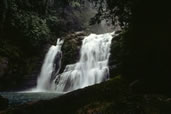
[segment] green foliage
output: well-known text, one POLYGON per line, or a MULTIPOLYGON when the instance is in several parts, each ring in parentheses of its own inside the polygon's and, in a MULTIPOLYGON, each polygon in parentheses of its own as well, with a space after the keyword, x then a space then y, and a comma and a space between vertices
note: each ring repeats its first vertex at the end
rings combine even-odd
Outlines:
POLYGON ((10 19, 11 18, 10 22, 12 27, 13 28, 19 32, 23 37, 24 39, 25 37, 26 41, 30 41, 31 43, 35 43, 37 46, 36 42, 44 41, 48 39, 50 32, 50 30, 46 22, 46 19, 43 18, 36 13, 34 12, 26 11, 19 9, 19 8, 15 2, 11 3, 11 7, 10 12, 11 10, 11 15, 10 19))
POLYGON ((36 15, 29 12, 24 12, 20 11, 13 15, 13 20, 11 22, 12 26, 20 31, 24 36, 25 37, 30 39, 31 40, 43 40, 47 38, 48 38, 48 33, 49 35, 50 31, 47 24, 46 23, 46 19, 43 19, 36 15))
POLYGON ((49 27, 52 32, 55 32, 57 28, 56 28, 60 22, 60 18, 59 20, 56 16, 50 15, 46 18, 46 21, 49 27))
POLYGON ((81 6, 79 2, 73 1, 72 3, 71 1, 71 6, 77 8, 75 7, 80 7, 81 6))
POLYGON ((127 27, 130 21, 132 14, 132 10, 136 2, 135 1, 137 0, 90 0, 90 1, 94 2, 96 7, 98 8, 98 12, 95 17, 92 18, 91 23, 92 24, 96 23, 100 23, 101 21, 101 20, 105 19, 107 20, 111 20, 113 25, 117 24, 119 20, 119 22, 120 26, 124 28, 125 27, 127 27))
MULTIPOLYGON (((3 90, 7 90, 11 88, 19 88, 16 86, 18 86, 22 83, 26 76, 31 73, 35 70, 37 63, 37 58, 39 58, 43 52, 39 50, 42 49, 44 43, 45 45, 46 41, 48 41, 51 36, 51 31, 47 22, 47 20, 44 16, 31 6, 27 7, 27 4, 25 7, 25 2, 31 0, 7 0, 8 2, 8 7, 6 15, 6 17, 3 22, 3 32, 0 31, 0 56, 4 58, 7 58, 8 62, 8 68, 2 76, 0 80, 0 89, 3 90)), ((4 7, 2 7, 2 12, 4 9, 4 7)), ((1 24, 1 19, 0 21, 1 24)), ((1 14, 0 17, 1 18, 1 14)))

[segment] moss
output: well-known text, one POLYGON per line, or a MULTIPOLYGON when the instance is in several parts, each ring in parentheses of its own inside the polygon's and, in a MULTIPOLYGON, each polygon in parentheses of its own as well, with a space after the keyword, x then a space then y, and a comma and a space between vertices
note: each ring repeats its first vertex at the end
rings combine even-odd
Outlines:
POLYGON ((111 104, 112 103, 104 102, 97 102, 93 103, 86 105, 80 109, 78 110, 77 114, 94 114, 100 112, 104 112, 105 113, 107 109, 111 104))

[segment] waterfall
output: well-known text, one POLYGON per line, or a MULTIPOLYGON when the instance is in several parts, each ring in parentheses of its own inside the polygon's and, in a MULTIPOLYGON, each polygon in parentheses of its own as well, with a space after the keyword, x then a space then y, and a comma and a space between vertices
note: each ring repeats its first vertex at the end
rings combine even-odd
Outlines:
POLYGON ((52 81, 54 80, 55 76, 56 75, 57 75, 61 67, 61 63, 62 55, 61 49, 63 42, 63 40, 57 39, 57 41, 56 46, 52 45, 49 49, 48 53, 47 53, 43 64, 41 70, 40 74, 37 81, 37 87, 32 91, 51 91, 52 89, 52 81))
POLYGON ((113 37, 111 36, 115 33, 108 33, 99 35, 93 34, 88 35, 90 36, 85 37, 83 41, 82 42, 82 46, 80 52, 80 59, 77 63, 69 65, 67 65, 63 73, 57 75, 56 78, 53 83, 55 83, 53 89, 58 92, 68 92, 81 88, 105 81, 106 80, 109 78, 109 71, 108 64, 110 53, 110 48, 112 40, 113 37))
POLYGON ((99 83, 105 81, 109 79, 109 70, 108 63, 110 55, 110 48, 112 41, 113 36, 115 32, 111 33, 107 33, 98 35, 94 34, 91 34, 83 39, 82 44, 80 51, 80 58, 78 62, 74 64, 67 65, 64 70, 62 74, 58 74, 61 67, 61 65, 62 53, 61 48, 63 44, 63 40, 58 39, 57 42, 56 46, 51 46, 47 54, 46 55, 44 62, 42 66, 40 74, 37 81, 37 86, 34 90, 33 88, 32 91, 39 92, 53 91, 54 92, 68 92, 81 88, 99 83))

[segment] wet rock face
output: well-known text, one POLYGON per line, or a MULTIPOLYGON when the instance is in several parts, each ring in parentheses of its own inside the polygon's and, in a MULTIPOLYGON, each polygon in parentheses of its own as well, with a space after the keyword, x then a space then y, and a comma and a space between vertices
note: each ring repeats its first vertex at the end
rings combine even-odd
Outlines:
POLYGON ((114 36, 112 37, 114 37, 112 41, 111 48, 111 54, 109 59, 109 63, 110 77, 112 78, 116 76, 120 75, 121 71, 121 67, 122 61, 121 63, 122 59, 121 61, 123 51, 122 46, 123 45, 121 39, 122 41, 122 37, 121 33, 120 35, 121 31, 116 31, 114 36))
POLYGON ((79 54, 82 42, 82 41, 87 34, 86 32, 80 31, 81 32, 77 32, 70 34, 69 34, 61 39, 64 39, 64 43, 62 49, 62 54, 63 52, 62 59, 62 67, 60 72, 64 72, 63 71, 66 65, 75 63, 76 62, 79 60, 80 56, 79 54))
POLYGON ((0 110, 4 110, 8 108, 8 99, 4 98, 1 96, 0 97, 0 110))

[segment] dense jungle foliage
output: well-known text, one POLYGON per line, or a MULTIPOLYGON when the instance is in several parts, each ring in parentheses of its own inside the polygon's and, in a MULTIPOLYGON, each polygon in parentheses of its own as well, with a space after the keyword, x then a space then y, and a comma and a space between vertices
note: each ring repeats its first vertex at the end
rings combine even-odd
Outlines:
POLYGON ((78 10, 83 10, 84 12, 84 7, 81 7, 79 2, 60 0, 62 1, 46 0, 37 0, 39 1, 31 0, 2 0, 0 3, 0 39, 1 37, 0 44, 0 59, 1 67, 0 72, 1 70, 0 77, 0 89, 8 90, 9 88, 14 87, 19 88, 16 86, 22 86, 18 83, 23 83, 22 81, 26 79, 34 72, 37 76, 41 66, 40 66, 43 56, 44 58, 45 52, 42 50, 47 50, 49 44, 54 44, 59 37, 67 35, 69 33, 76 31, 80 31, 84 29, 87 25, 85 24, 88 19, 84 18, 89 14, 83 14, 78 10))

